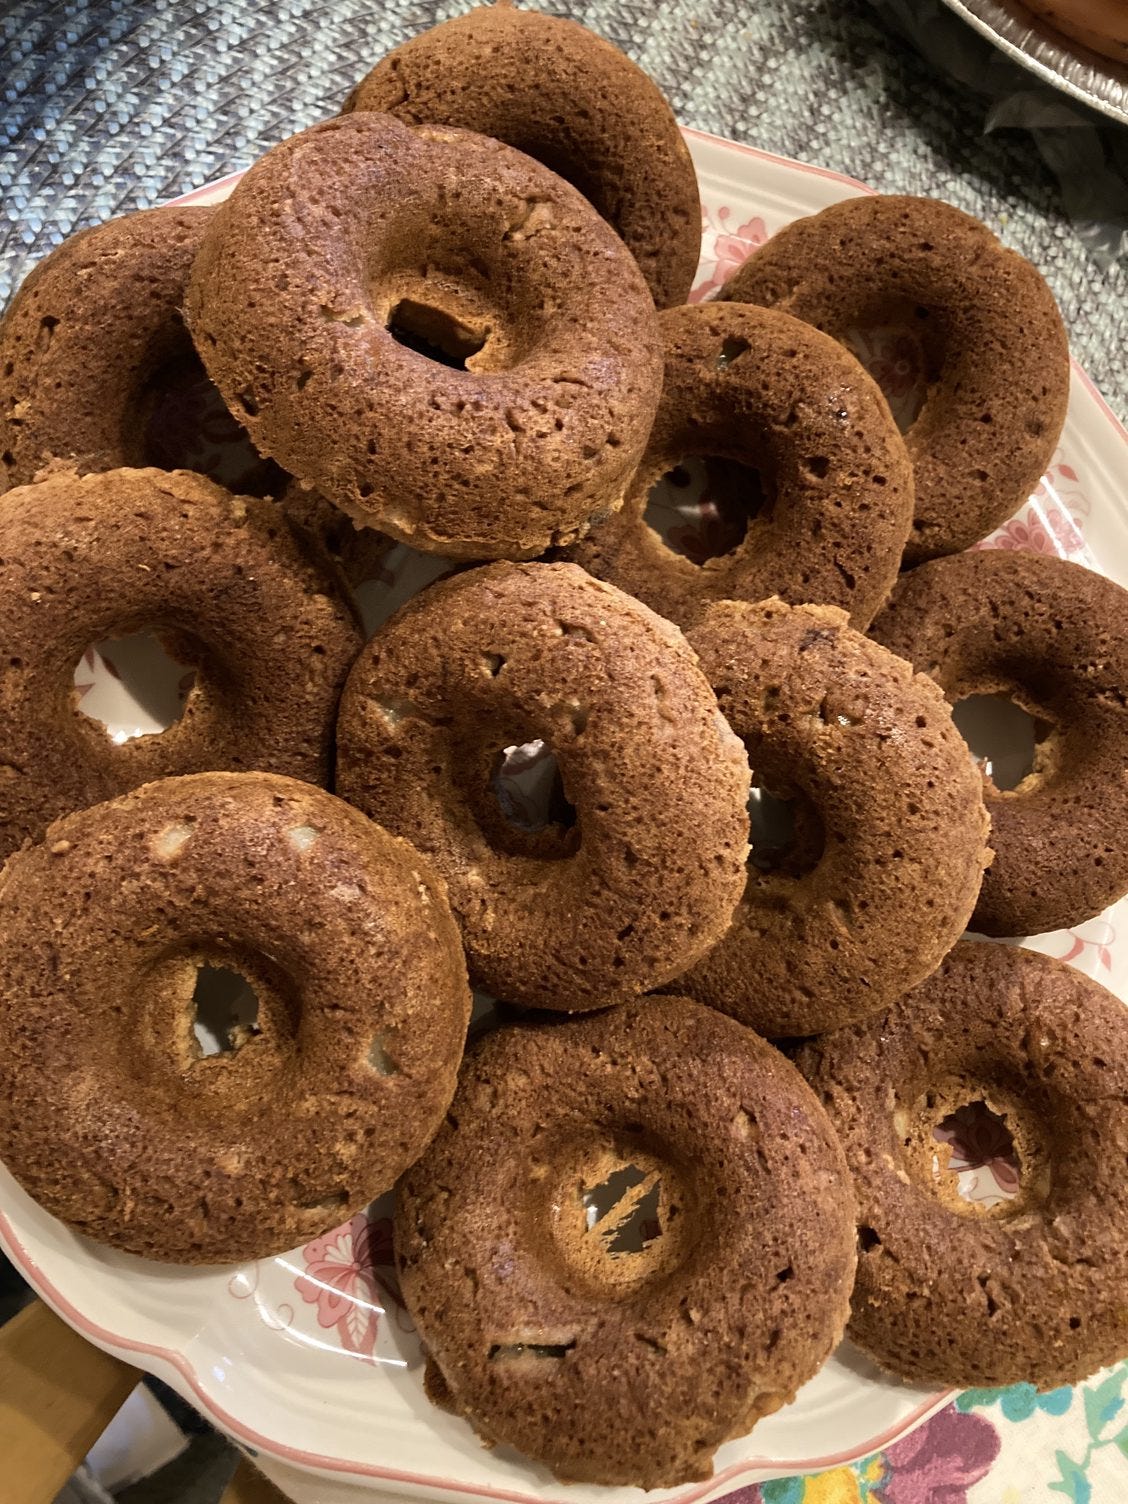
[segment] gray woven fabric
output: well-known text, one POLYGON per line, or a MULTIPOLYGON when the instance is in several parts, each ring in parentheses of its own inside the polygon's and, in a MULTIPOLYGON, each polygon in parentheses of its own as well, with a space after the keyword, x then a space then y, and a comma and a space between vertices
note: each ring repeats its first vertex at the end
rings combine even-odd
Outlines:
MULTIPOLYGON (((1128 264, 1115 256, 1128 194, 1117 164, 1128 160, 1123 127, 1092 128, 1095 118, 1038 88, 932 0, 711 0, 649 4, 644 0, 595 0, 545 7, 572 14, 626 49, 661 83, 683 123, 849 173, 882 190, 937 194, 982 217, 1045 271, 1061 303, 1076 352, 1121 415, 1128 406, 1128 371, 1122 336, 1128 312, 1128 264), (1005 125, 1014 120, 1041 120, 1038 133, 1005 125), (1003 128, 983 134, 990 108, 1003 128)), ((351 85, 385 50, 464 4, 394 0, 380 8, 362 0, 276 0, 271 5, 244 0, 8 0, 0 25, 3 119, 0 160, 0 303, 41 255, 76 227, 157 202, 243 166, 283 136, 335 111, 351 85)))

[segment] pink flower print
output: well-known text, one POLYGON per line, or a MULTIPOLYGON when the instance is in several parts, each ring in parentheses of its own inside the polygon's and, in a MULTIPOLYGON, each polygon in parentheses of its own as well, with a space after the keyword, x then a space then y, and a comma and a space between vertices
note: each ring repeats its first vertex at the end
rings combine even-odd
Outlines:
POLYGON ((312 1241, 301 1251, 307 1270, 294 1283, 303 1300, 316 1306, 318 1324, 324 1329, 336 1329, 342 1348, 372 1360, 382 1306, 373 1266, 383 1258, 390 1260, 390 1228, 369 1221, 362 1212, 348 1222, 312 1241))
POLYGON ((714 264, 710 276, 690 293, 688 301, 692 303, 699 302, 724 285, 753 251, 767 240, 768 234, 764 220, 758 216, 752 217, 734 229, 730 228, 731 209, 723 206, 716 211, 716 224, 711 226, 708 212, 702 212, 706 236, 706 256, 708 260, 708 237, 711 230, 715 236, 712 249, 714 264))
POLYGON ((908 335, 889 331, 875 342, 868 364, 869 371, 893 406, 895 399, 907 396, 923 380, 922 353, 918 342, 908 335))
POLYGON ((1000 1439, 992 1424, 980 1416, 964 1414, 949 1406, 936 1414, 905 1438, 857 1463, 813 1476, 782 1477, 743 1489, 726 1497, 725 1504, 815 1504, 816 1495, 821 1504, 968 1504, 968 1490, 987 1475, 1000 1453, 1000 1439))
POLYGON ((969 1488, 987 1475, 1000 1452, 1000 1438, 990 1422, 977 1415, 966 1415, 948 1406, 882 1454, 888 1473, 880 1488, 882 1504, 967 1504, 969 1488))
POLYGON ((1037 511, 1031 506, 1021 515, 1004 524, 986 539, 974 545, 976 550, 999 549, 1057 556, 1059 551, 1037 511))
POLYGON ((953 1172, 986 1168, 1004 1196, 1015 1196, 1019 1187, 1019 1170, 1011 1137, 1004 1124, 980 1104, 970 1104, 958 1109, 934 1129, 934 1139, 950 1144, 948 1167, 953 1172))
POLYGON ((1069 946, 1059 959, 1071 962, 1082 956, 1088 950, 1093 951, 1099 964, 1106 970, 1111 970, 1112 960, 1112 946, 1116 938, 1116 933, 1112 925, 1102 916, 1085 925, 1085 928, 1096 933, 1091 937, 1086 937, 1073 930, 1065 932, 1069 940, 1069 946))
POLYGON ((1061 450, 1058 449, 1032 496, 1032 500, 1046 507, 1052 504, 1059 504, 1078 528, 1091 511, 1091 501, 1082 489, 1079 475, 1075 468, 1061 459, 1061 450))
POLYGON ((1081 533, 1073 519, 1060 506, 1044 506, 1043 511, 1046 522, 1056 541, 1057 546, 1055 551, 1065 556, 1084 551, 1084 541, 1081 533))

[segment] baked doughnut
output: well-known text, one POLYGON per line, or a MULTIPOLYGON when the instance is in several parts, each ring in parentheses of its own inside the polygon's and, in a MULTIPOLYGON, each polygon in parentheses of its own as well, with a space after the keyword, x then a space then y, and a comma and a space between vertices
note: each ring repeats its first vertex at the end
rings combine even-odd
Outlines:
POLYGON ((0 882, 0 1038, 0 1158, 38 1203, 88 1237, 149 1258, 188 1263, 242 1261, 281 1252, 337 1226, 386 1189, 420 1153, 449 1106, 471 1007, 464 962, 442 882, 418 853, 332 796, 297 780, 258 772, 200 774, 160 781, 56 822, 41 843, 12 857, 0 882), (259 1001, 257 1022, 228 1032, 225 1052, 204 1056, 193 1031, 196 972, 206 966, 234 968, 251 982, 259 1001))
POLYGON ((1082 43, 1086 47, 1121 64, 1128 64, 1128 12, 1122 0, 1024 0, 1027 8, 1045 19, 1062 34, 1082 43))
POLYGON ((931 563, 904 576, 872 629, 875 638, 934 679, 952 704, 974 695, 1004 694, 1043 724, 1032 770, 1015 789, 1000 791, 986 774, 982 776, 996 857, 985 875, 972 927, 990 935, 1014 936, 1069 927, 1087 920, 1128 891, 1128 787, 1123 776, 1128 757, 1128 592, 1109 579, 1058 558, 986 549, 931 563))
POLYGON ((717 711, 716 701, 680 631, 642 605, 570 564, 498 564, 442 580, 409 602, 369 641, 348 679, 337 727, 337 789, 343 796, 426 852, 447 880, 475 983, 506 1002, 559 1010, 590 1010, 660 986, 678 976, 722 936, 742 889, 747 848, 749 771, 743 748, 717 711), (506 749, 538 740, 552 747, 562 783, 562 816, 539 830, 519 829, 507 820, 491 786, 506 749))
POLYGON ((1033 1383, 1041 1390, 1077 1382, 1128 1353, 1128 1188, 1123 1171, 1128 1149, 1128 1009, 1098 984, 1061 962, 1013 947, 965 941, 914 991, 880 1015, 805 1046, 798 1058, 842 1140, 858 1197, 860 1255, 848 1334, 884 1367, 911 1383, 961 1387, 1033 1383), (933 1131, 956 1108, 980 1100, 1005 1120, 1021 1162, 1018 1197, 984 1212, 960 1197, 933 1131))
POLYGON ((780 308, 844 341, 853 329, 892 324, 910 326, 921 339, 928 381, 926 404, 904 437, 914 466, 916 514, 905 558, 907 565, 960 550, 982 538, 1029 497, 1053 454, 1065 419, 1070 375, 1067 338, 1053 295, 1039 272, 1017 253, 1002 245, 985 225, 952 206, 926 197, 869 195, 848 199, 787 226, 742 265, 720 294, 722 298, 780 308))
MULTIPOLYGON (((29 483, 47 468, 63 465, 85 472, 151 465, 173 469, 176 459, 161 395, 173 391, 182 404, 206 381, 180 313, 193 260, 214 208, 169 206, 126 215, 69 237, 37 266, 23 283, 0 324, 0 490, 29 483)), ((278 468, 254 453, 243 429, 223 411, 217 397, 206 418, 211 478, 232 483, 235 464, 240 492, 276 493, 284 479, 278 468)))
POLYGON ((539 164, 498 142, 443 126, 408 127, 389 116, 359 113, 318 125, 277 146, 251 168, 212 218, 188 288, 187 318, 207 369, 260 448, 355 519, 425 551, 466 558, 533 555, 577 537, 595 512, 614 509, 641 455, 660 393, 661 359, 655 311, 641 274, 615 234, 576 191, 539 164), (400 343, 394 329, 465 364, 457 370, 400 343))
POLYGON ((516 147, 571 182, 617 231, 642 269, 658 307, 685 303, 697 269, 701 239, 701 208, 692 160, 670 107, 653 81, 620 50, 575 21, 505 5, 488 5, 446 21, 413 38, 386 56, 356 87, 346 103, 345 110, 383 111, 409 124, 434 123, 469 129, 516 147))
POLYGON ((687 629, 714 600, 760 600, 774 593, 797 604, 814 600, 844 607, 857 627, 867 627, 895 580, 911 523, 913 508, 912 467, 881 391, 855 359, 828 337, 785 314, 743 305, 707 303, 667 311, 659 318, 665 349, 665 380, 659 409, 642 462, 620 511, 600 522, 570 550, 570 556, 594 574, 619 586, 687 629), (688 455, 718 455, 759 470, 770 499, 735 549, 699 564, 671 549, 644 518, 653 484, 688 455))
POLYGON ((792 804, 795 839, 780 850, 753 849, 745 892, 728 933, 673 986, 770 1036, 801 1036, 838 1028, 888 1005, 932 971, 961 935, 971 914, 990 850, 980 780, 940 692, 908 664, 849 628, 842 611, 825 607, 790 607, 773 599, 759 605, 716 603, 688 636, 731 727, 744 739, 756 784, 792 804))
POLYGON ((334 716, 347 672, 364 638, 329 569, 317 563, 287 530, 271 501, 233 497, 201 476, 183 472, 120 470, 87 475, 60 474, 7 493, 0 512, 0 860, 27 839, 39 840, 50 820, 168 774, 221 769, 262 769, 325 784, 331 772, 334 716), (180 719, 162 733, 116 743, 101 725, 80 712, 73 691, 74 668, 92 642, 152 629, 176 661, 195 668, 195 681, 180 719))
POLYGON ((609 1012, 547 1025, 500 1028, 471 1047, 448 1120, 400 1185, 395 1224, 396 1261, 403 1295, 449 1403, 471 1420, 486 1442, 513 1444, 567 1481, 661 1487, 709 1476, 714 1448, 789 1401, 842 1335, 854 1270, 854 1209, 842 1152, 819 1105, 789 1062, 750 1031, 684 998, 639 999, 609 1012), (648 1194, 655 1203, 639 1252, 615 1251, 641 1213, 648 1194))

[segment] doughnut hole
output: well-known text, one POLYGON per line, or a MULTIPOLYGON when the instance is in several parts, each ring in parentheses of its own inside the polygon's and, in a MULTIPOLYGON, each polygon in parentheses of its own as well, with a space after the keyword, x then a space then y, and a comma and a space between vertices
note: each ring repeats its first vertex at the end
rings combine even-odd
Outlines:
POLYGON ((821 859, 825 848, 825 830, 817 808, 802 791, 796 790, 786 797, 775 794, 754 778, 748 803, 751 830, 749 866, 759 872, 798 879, 813 871, 821 859))
POLYGON ((674 1273, 691 1251, 693 1222, 690 1183, 660 1148, 645 1141, 641 1128, 629 1127, 609 1142, 577 1144, 561 1152, 550 1188, 549 1214, 555 1248, 567 1271, 583 1280, 595 1293, 623 1295, 674 1273))
POLYGON ((945 361, 945 339, 941 315, 925 306, 894 300, 865 311, 859 324, 842 332, 840 340, 866 369, 883 392, 899 429, 904 435, 915 425, 925 406, 930 386, 939 381, 945 361))
POLYGON ((127 462, 165 470, 186 469, 206 476, 238 494, 279 495, 287 479, 279 466, 258 453, 242 425, 227 407, 185 334, 170 357, 146 380, 138 400, 134 430, 136 451, 127 462))
POLYGON ((196 679, 196 669, 184 661, 187 646, 179 639, 166 645, 154 631, 145 630, 93 643, 81 657, 74 671, 74 691, 77 708, 85 717, 100 724, 117 746, 140 736, 159 735, 177 722, 183 715, 196 679))
MULTIPOLYGON (((407 211, 381 236, 378 263, 368 265, 355 304, 321 307, 322 318, 358 327, 372 324, 387 330, 397 342, 421 357, 476 375, 506 371, 532 354, 552 335, 557 318, 556 306, 534 282, 524 257, 517 253, 519 241, 551 227, 556 211, 552 204, 533 198, 516 200, 507 206, 508 226, 498 239, 498 224, 492 219, 484 226, 476 214, 458 215, 449 201, 417 203, 415 215, 407 211)), ((467 401, 478 395, 476 389, 468 389, 467 401)))
POLYGON ((980 769, 989 790, 999 793, 1026 792, 1020 787, 1032 774, 1037 779, 1048 770, 1052 762, 1054 724, 1033 712, 1005 694, 983 693, 966 696, 952 707, 953 720, 968 746, 973 760, 980 769))
MULTIPOLYGON (((116 1011, 121 1030, 120 1046, 143 1092, 149 1084, 172 1085, 190 1102, 241 1115, 258 1112, 264 1101, 284 1094, 298 1064, 302 1018, 301 984, 268 955, 254 951, 236 953, 211 944, 159 955, 137 972, 128 1004, 116 1011)), ((196 838, 194 822, 184 820, 154 833, 149 842, 151 859, 175 868, 196 838)))
POLYGON ((261 1033, 258 1023, 259 999, 251 983, 240 972, 224 966, 200 965, 197 970, 192 999, 194 1014, 192 1029, 201 1057, 235 1052, 261 1033))
POLYGON ((398 343, 429 359, 455 369, 465 370, 469 359, 482 349, 488 336, 487 330, 464 323, 450 312, 405 298, 397 303, 390 313, 387 328, 398 343))
POLYGON ((902 1166, 914 1181, 926 1187, 942 1204, 960 1215, 1007 1218, 1044 1207, 1051 1189, 1049 1138, 1040 1117, 1014 1088, 1004 1084, 960 1078, 928 1088, 912 1102, 897 1102, 893 1111, 893 1129, 902 1166))
POLYGON ((551 825, 569 829, 576 824, 576 811, 564 792, 563 780, 555 754, 546 742, 534 740, 524 744, 504 747, 496 758, 492 782, 496 799, 507 821, 518 829, 530 832, 540 831, 551 825))
POLYGON ((773 492, 771 481, 765 471, 736 459, 718 455, 685 456, 663 473, 650 488, 643 520, 671 551, 698 565, 731 554, 744 543, 753 519, 769 517, 773 492))
POLYGON ((1021 1161, 1005 1116, 992 1110, 984 1100, 975 1100, 957 1108, 940 1121, 933 1130, 934 1141, 941 1147, 936 1156, 937 1175, 955 1177, 957 1193, 966 1200, 987 1207, 1013 1198, 1021 1182, 1021 1161))
MULTIPOLYGON (((577 810, 568 797, 564 777, 552 746, 546 741, 517 733, 505 746, 479 750, 479 772, 469 791, 472 810, 492 847, 500 853, 551 861, 569 858, 578 850, 580 838, 577 810)), ((582 708, 577 706, 576 715, 582 717, 582 708)))

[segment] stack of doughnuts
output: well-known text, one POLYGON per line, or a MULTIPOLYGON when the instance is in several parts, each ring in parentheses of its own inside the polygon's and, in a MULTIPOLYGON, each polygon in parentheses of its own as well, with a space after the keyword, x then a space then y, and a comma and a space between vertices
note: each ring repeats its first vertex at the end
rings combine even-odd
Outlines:
POLYGON ((1070 365, 1061 318, 1041 275, 968 215, 928 198, 856 196, 781 230, 707 303, 688 303, 702 239, 694 166, 667 102, 633 62, 576 23, 502 5, 473 11, 409 41, 360 80, 341 113, 268 151, 218 208, 147 210, 73 236, 27 278, 0 327, 0 1159, 39 1203, 84 1236, 149 1259, 201 1265, 268 1257, 327 1232, 394 1187, 397 1275, 425 1349, 430 1398, 568 1480, 659 1488, 709 1476, 716 1448, 791 1400, 846 1332, 892 1374, 921 1384, 1062 1384, 1126 1354, 1128 1013, 1093 981, 1030 950, 975 943, 1082 923, 1128 892, 1128 592, 1077 564, 974 547, 1027 496, 1051 458, 1065 417, 1070 365), (162 732, 112 735, 78 706, 73 671, 92 643, 148 631, 194 676, 180 718, 162 732), (740 536, 709 558, 692 558, 652 524, 654 487, 689 460, 744 475, 740 536), (959 1195, 944 1124, 975 1101, 1005 1121, 1021 1165, 1017 1197, 986 1214, 959 1195), (952 708, 974 696, 1006 696, 1035 723, 1034 764, 1016 788, 1000 788, 970 755, 952 708), (926 369, 924 404, 905 432, 854 351, 867 328, 910 329, 926 369), (398 545, 430 555, 437 578, 365 640, 352 593, 398 545), (241 975, 258 1007, 201 1033, 199 978, 219 968, 241 975), (539 765, 544 787, 531 812, 504 792, 518 765, 539 765), (467 1047, 472 985, 500 1005, 467 1047), (201 399, 178 444, 167 414, 188 387, 201 399))

